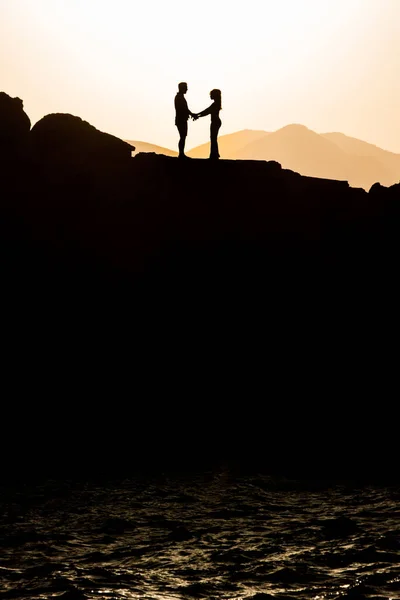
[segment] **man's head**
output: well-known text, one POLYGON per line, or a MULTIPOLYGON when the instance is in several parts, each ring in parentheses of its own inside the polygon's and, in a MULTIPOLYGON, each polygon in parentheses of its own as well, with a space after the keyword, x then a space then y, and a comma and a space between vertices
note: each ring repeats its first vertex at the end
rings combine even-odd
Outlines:
POLYGON ((188 88, 188 87, 186 82, 182 82, 178 84, 178 89, 180 94, 181 93, 185 94, 187 92, 188 88))

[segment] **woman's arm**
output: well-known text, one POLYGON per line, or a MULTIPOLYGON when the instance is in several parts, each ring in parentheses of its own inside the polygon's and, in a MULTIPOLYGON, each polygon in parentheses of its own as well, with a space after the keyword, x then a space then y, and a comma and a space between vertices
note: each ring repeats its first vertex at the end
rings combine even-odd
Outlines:
POLYGON ((198 113, 198 116, 202 117, 212 113, 213 107, 214 107, 214 103, 213 103, 206 109, 201 112, 198 113))

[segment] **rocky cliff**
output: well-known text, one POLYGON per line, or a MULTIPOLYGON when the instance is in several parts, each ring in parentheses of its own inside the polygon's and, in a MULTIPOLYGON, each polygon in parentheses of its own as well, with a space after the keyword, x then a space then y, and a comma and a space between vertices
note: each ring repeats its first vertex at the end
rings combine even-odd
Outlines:
MULTIPOLYGON (((389 395, 393 382, 392 361, 398 309, 397 275, 399 256, 400 184, 387 189, 377 184, 368 192, 350 187, 347 182, 303 177, 273 162, 185 160, 149 154, 129 157, 123 141, 109 143, 75 118, 46 117, 28 133, 20 120, 7 136, 30 145, 30 152, 16 155, 3 140, 0 239, 2 260, 4 372, 12 383, 2 419, 7 456, 14 468, 82 468, 87 472, 135 468, 145 464, 192 463, 197 460, 228 459, 273 470, 320 473, 376 473, 393 466, 395 457, 394 419, 389 395), (13 447, 21 449, 23 458, 17 460, 13 447)), ((3 130, 8 116, 0 115, 3 130)))

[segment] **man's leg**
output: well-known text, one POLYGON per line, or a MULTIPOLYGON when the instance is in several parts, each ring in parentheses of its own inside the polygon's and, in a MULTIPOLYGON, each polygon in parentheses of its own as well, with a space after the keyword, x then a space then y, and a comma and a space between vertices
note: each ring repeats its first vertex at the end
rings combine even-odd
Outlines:
POLYGON ((184 152, 186 139, 187 135, 187 122, 183 122, 178 124, 177 125, 180 137, 178 145, 179 153, 179 157, 181 157, 185 156, 184 152))
POLYGON ((186 136, 184 135, 180 132, 180 139, 178 144, 179 154, 180 156, 184 155, 184 151, 185 147, 186 136))

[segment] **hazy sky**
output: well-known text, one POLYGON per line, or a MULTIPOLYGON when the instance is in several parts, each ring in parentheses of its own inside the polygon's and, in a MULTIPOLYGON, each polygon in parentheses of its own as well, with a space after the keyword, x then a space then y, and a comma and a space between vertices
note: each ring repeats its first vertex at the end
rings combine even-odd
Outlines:
MULTIPOLYGON (((188 81, 189 90, 186 97, 191 110, 200 111, 210 104, 209 91, 215 87, 221 88, 223 106, 221 135, 246 128, 272 131, 291 123, 301 123, 318 132, 339 131, 400 153, 400 0, 28 0, 0 0, 0 90, 21 98, 33 124, 47 113, 67 112, 80 116, 98 128, 123 138, 143 140, 176 149, 178 136, 174 123, 174 98, 178 81, 188 81)), ((207 141, 209 134, 209 117, 189 124, 188 148, 207 141)))

